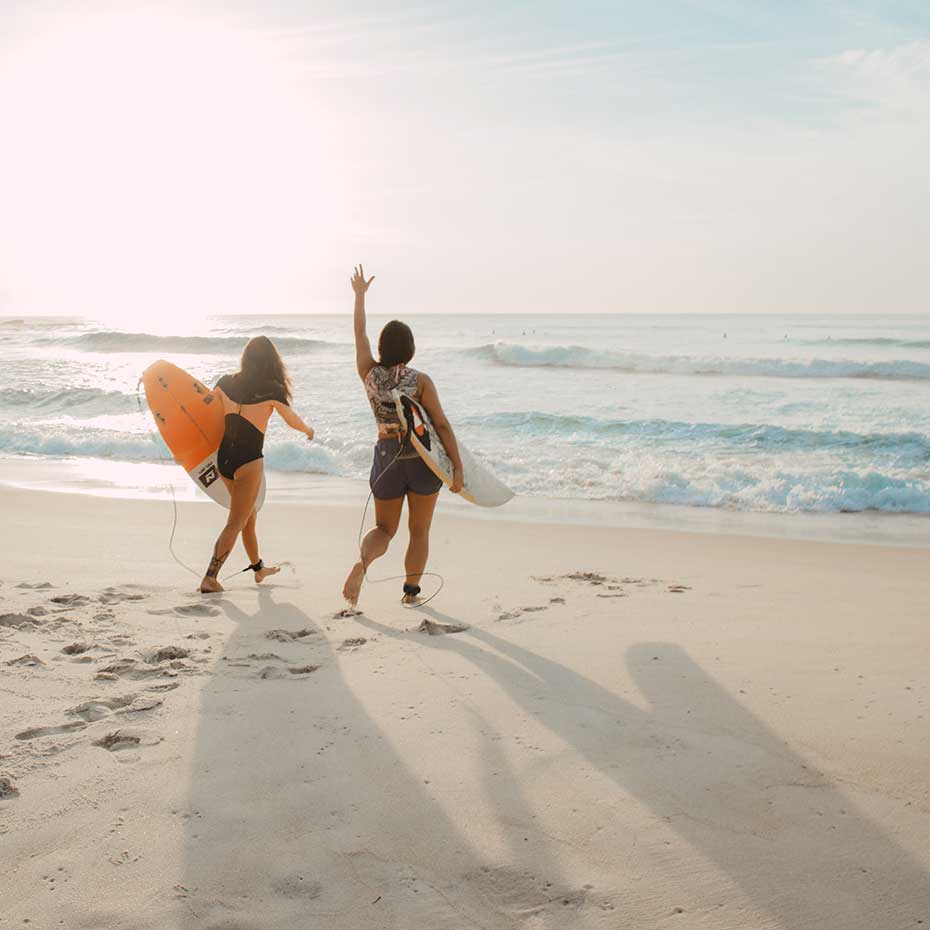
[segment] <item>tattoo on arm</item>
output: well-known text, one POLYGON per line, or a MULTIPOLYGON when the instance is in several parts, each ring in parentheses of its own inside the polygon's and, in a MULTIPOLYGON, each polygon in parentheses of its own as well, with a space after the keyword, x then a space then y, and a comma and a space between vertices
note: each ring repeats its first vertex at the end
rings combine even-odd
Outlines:
POLYGON ((217 577, 219 571, 229 555, 231 550, 228 550, 220 556, 215 551, 206 573, 206 577, 213 578, 217 577))

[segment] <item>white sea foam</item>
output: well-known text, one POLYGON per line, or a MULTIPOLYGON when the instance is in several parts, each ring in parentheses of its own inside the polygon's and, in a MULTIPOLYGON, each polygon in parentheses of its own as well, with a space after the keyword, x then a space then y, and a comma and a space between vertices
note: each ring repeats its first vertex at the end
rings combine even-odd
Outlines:
POLYGON ((794 378, 832 378, 910 380, 930 380, 930 363, 904 359, 898 360, 865 362, 842 359, 808 358, 737 358, 721 356, 656 355, 610 350, 599 350, 576 345, 538 347, 506 343, 496 343, 467 350, 469 354, 503 366, 590 369, 609 369, 633 373, 794 378))
MULTIPOLYGON (((930 320, 773 318, 764 320, 709 317, 431 317, 411 320, 419 349, 415 364, 433 376, 458 435, 523 496, 652 502, 747 510, 930 512, 930 406, 928 402, 930 320)), ((367 479, 375 429, 354 368, 349 316, 300 318, 222 318, 200 333, 155 334, 118 332, 87 321, 6 320, 0 352, 0 455, 120 462, 162 462, 171 460, 135 390, 146 353, 176 360, 209 384, 234 365, 249 335, 270 333, 289 364, 295 387, 295 406, 318 431, 311 445, 273 420, 265 445, 269 483, 279 471, 367 479)))

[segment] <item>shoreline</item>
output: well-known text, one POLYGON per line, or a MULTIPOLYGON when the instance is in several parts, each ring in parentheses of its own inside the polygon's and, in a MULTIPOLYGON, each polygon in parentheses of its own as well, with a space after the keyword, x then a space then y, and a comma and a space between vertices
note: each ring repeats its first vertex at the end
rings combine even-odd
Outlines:
MULTIPOLYGON (((769 512, 670 504, 519 496, 499 510, 478 508, 442 492, 436 512, 454 514, 472 520, 516 522, 574 526, 596 526, 618 529, 647 529, 779 539, 930 549, 930 514, 871 511, 847 512, 769 512)), ((0 488, 116 499, 172 501, 202 504, 211 503, 172 462, 122 462, 100 459, 59 459, 0 456, 0 488)), ((357 506, 360 513, 368 493, 367 481, 323 474, 269 471, 267 476, 270 503, 303 506, 357 506)))

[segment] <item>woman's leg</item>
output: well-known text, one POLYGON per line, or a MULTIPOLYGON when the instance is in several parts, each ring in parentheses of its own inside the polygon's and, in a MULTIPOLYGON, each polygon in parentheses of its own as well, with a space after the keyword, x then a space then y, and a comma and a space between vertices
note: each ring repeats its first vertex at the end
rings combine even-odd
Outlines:
POLYGON ((263 462, 259 459, 241 466, 236 472, 233 481, 228 485, 231 496, 231 505, 226 525, 217 539, 210 564, 200 586, 201 593, 218 592, 224 590, 218 579, 218 574, 229 555, 238 537, 254 508, 263 475, 263 462))
POLYGON ((357 603, 366 569, 373 561, 385 553, 398 527, 405 498, 400 497, 383 501, 375 497, 375 506, 376 526, 364 537, 361 548, 361 558, 353 567, 344 583, 343 596, 353 606, 357 603))
POLYGON ((438 492, 428 495, 423 495, 407 492, 408 509, 409 542, 405 558, 406 585, 418 586, 422 574, 426 566, 429 553, 429 535, 433 514, 438 498, 438 492))
MULTIPOLYGON (((249 559, 250 566, 260 562, 259 547, 256 530, 257 511, 254 507, 242 530, 242 540, 249 559)), ((265 566, 254 573, 256 583, 260 583, 267 577, 280 571, 278 566, 265 566)))

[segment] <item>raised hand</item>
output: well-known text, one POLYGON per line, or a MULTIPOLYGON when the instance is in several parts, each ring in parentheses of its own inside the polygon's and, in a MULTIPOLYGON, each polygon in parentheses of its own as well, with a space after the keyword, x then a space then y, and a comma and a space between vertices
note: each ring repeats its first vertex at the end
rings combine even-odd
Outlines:
POLYGON ((358 295, 364 295, 375 277, 374 275, 366 281, 362 265, 361 264, 355 267, 353 275, 351 279, 351 285, 354 292, 358 295))

